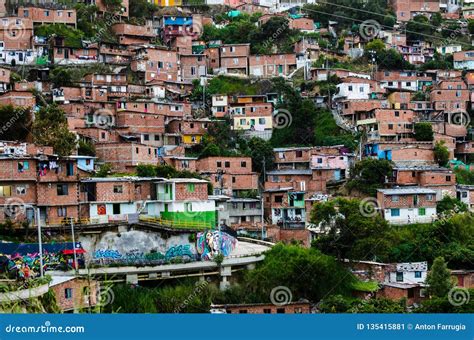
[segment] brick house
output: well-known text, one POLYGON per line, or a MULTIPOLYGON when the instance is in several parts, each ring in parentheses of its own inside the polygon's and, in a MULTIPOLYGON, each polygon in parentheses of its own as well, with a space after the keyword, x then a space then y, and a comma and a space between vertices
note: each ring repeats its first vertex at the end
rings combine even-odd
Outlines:
POLYGON ((97 157, 102 161, 106 163, 110 163, 115 171, 129 172, 133 171, 136 166, 140 164, 146 164, 157 165, 159 152, 157 147, 146 145, 136 142, 129 142, 121 141, 119 142, 98 142, 95 144, 97 157))
POLYGON ((178 62, 179 58, 178 53, 165 47, 155 46, 144 47, 138 48, 135 55, 132 59, 131 67, 132 71, 137 72, 144 73, 144 78, 147 83, 155 80, 170 81, 176 81, 179 79, 180 71, 178 62))
POLYGON ((455 279, 456 281, 456 286, 465 288, 470 289, 474 288, 474 271, 472 270, 452 270, 451 273, 451 277, 455 279))
POLYGON ((237 304, 215 305, 211 305, 211 313, 216 314, 307 314, 311 313, 311 304, 308 302, 291 302, 281 306, 277 306, 273 304, 264 303, 258 304, 237 304))
POLYGON ((198 34, 198 32, 195 32, 196 28, 193 19, 193 15, 186 15, 176 16, 164 15, 161 20, 161 27, 162 37, 165 43, 170 42, 174 37, 181 36, 193 36, 198 34))
POLYGON ((272 103, 268 102, 266 96, 257 95, 253 96, 238 96, 235 101, 229 105, 229 114, 232 119, 233 129, 238 130, 243 130, 246 135, 259 137, 266 140, 270 139, 273 127, 273 107, 272 103))
POLYGON ((10 82, 10 78, 11 72, 9 69, 0 67, 0 93, 7 92, 11 87, 10 82))
POLYGON ((123 45, 146 44, 151 42, 151 41, 156 35, 151 25, 135 25, 123 23, 117 23, 112 26, 112 30, 118 38, 119 44, 123 45))
POLYGON ((79 312, 85 310, 86 308, 93 307, 98 303, 97 298, 100 290, 98 281, 94 280, 89 280, 72 276, 53 276, 49 286, 56 298, 57 305, 62 312, 79 312))
POLYGON ((93 63, 97 63, 99 55, 99 49, 97 43, 90 44, 82 43, 82 47, 75 47, 67 46, 63 37, 56 37, 53 39, 52 54, 52 59, 55 65, 72 65, 93 63))
POLYGON ((35 97, 31 92, 27 91, 10 91, 0 96, 0 105, 9 105, 21 107, 27 107, 32 108, 36 105, 36 101, 35 97))
POLYGON ((199 159, 196 164, 196 170, 201 174, 207 177, 214 187, 214 194, 219 195, 227 195, 233 197, 238 197, 240 192, 250 191, 258 189, 258 174, 252 171, 252 159, 249 157, 244 157, 236 156, 234 157, 208 157, 199 159))
POLYGON ((397 18, 397 21, 401 21, 405 22, 411 20, 415 15, 420 14, 426 14, 429 16, 434 13, 440 12, 440 0, 390 0, 389 4, 395 13, 397 18))
POLYGON ((81 209, 85 215, 89 217, 94 223, 104 223, 121 220, 125 221, 129 220, 129 216, 141 213, 146 214, 147 210, 146 203, 152 198, 153 182, 156 178, 124 177, 111 177, 109 178, 86 178, 81 180, 81 209))
POLYGON ((189 55, 181 54, 179 56, 181 72, 181 78, 185 81, 191 81, 196 79, 200 79, 201 76, 206 76, 207 72, 207 67, 206 56, 203 54, 193 54, 189 55))
POLYGON ((131 63, 132 57, 134 53, 124 46, 119 44, 101 43, 99 49, 99 61, 106 64, 119 65, 128 65, 131 63))
POLYGON ((281 54, 259 55, 253 55, 249 56, 249 75, 251 76, 267 78, 274 77, 283 76, 287 76, 296 69, 296 54, 281 54))
POLYGON ((432 104, 432 108, 437 111, 442 111, 450 113, 466 112, 470 98, 470 92, 467 87, 466 83, 462 80, 443 80, 436 85, 430 93, 430 99, 432 104))
POLYGON ((28 50, 32 48, 33 36, 33 23, 30 18, 12 17, 1 17, 0 32, 0 47, 6 50, 28 50))
POLYGON ((419 186, 429 188, 437 191, 436 198, 437 200, 441 200, 445 195, 455 196, 456 190, 456 178, 452 170, 446 168, 433 165, 413 165, 415 166, 404 165, 398 166, 396 165, 393 170, 393 183, 399 186, 419 186))
POLYGON ((431 189, 420 187, 408 187, 406 188, 382 189, 377 189, 377 199, 382 216, 391 224, 401 224, 426 223, 433 222, 436 218, 436 191, 431 189))
MULTIPOLYGON (((110 13, 111 11, 103 0, 85 0, 85 3, 90 5, 94 5, 98 7, 98 10, 99 14, 110 13)), ((118 15, 116 16, 127 18, 129 15, 129 0, 121 0, 121 2, 120 7, 116 13, 113 14, 118 15)))
POLYGON ((453 58, 454 68, 458 70, 474 70, 474 50, 469 50, 471 51, 465 51, 457 52, 453 54, 453 58))
POLYGON ((37 25, 52 24, 64 24, 76 28, 77 21, 77 17, 76 10, 72 8, 70 9, 56 9, 52 8, 30 7, 24 7, 22 6, 18 8, 18 17, 24 18, 28 18, 32 20, 33 24, 37 25))
POLYGON ((457 198, 462 202, 466 204, 469 208, 469 210, 474 211, 474 185, 458 185, 456 189, 457 193, 457 198))
POLYGON ((291 19, 289 21, 289 28, 292 29, 298 30, 304 32, 314 32, 315 29, 314 20, 310 18, 304 17, 299 17, 301 18, 297 18, 291 19))
POLYGON ((224 44, 219 47, 219 56, 220 60, 219 65, 219 71, 223 73, 228 74, 248 75, 249 64, 250 48, 250 44, 224 44))
POLYGON ((378 138, 383 141, 400 141, 413 139, 415 114, 412 110, 375 109, 367 113, 367 117, 365 119, 357 121, 357 125, 364 128, 366 132, 370 132, 372 140, 374 140, 378 138))

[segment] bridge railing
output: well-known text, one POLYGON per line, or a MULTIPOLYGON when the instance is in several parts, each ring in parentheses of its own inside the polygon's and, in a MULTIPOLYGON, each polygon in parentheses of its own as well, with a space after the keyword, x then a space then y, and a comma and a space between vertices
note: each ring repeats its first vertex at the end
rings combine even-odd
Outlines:
POLYGON ((139 217, 139 220, 144 222, 153 223, 179 228, 188 229, 195 229, 204 230, 211 229, 212 225, 208 223, 204 222, 194 221, 189 221, 169 220, 163 219, 159 217, 149 216, 144 215, 139 217))

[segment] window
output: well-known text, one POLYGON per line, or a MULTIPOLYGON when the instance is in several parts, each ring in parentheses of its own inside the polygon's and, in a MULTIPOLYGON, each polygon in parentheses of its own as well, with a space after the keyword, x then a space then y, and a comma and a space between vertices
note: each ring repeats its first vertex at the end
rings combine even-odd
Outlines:
POLYGON ((232 176, 232 183, 236 183, 236 177, 234 176, 232 176))
POLYGON ((421 278, 422 277, 421 272, 422 271, 415 271, 414 276, 415 274, 415 278, 421 278))
POLYGON ((113 214, 116 215, 121 214, 121 210, 120 203, 115 203, 111 206, 113 206, 113 214))
POLYGON ((16 188, 16 194, 19 195, 25 195, 26 193, 26 186, 22 185, 17 185, 16 188))
POLYGON ((229 161, 225 161, 225 168, 230 168, 230 162, 229 161))
POLYGON ((322 158, 317 158, 317 162, 318 164, 322 164, 323 160, 322 158))
POLYGON ((449 182, 451 181, 451 176, 446 176, 446 181, 449 182))
POLYGON ((44 16, 49 17, 49 11, 44 11, 44 16))
POLYGON ((389 130, 393 130, 393 124, 388 124, 388 128, 389 130))
POLYGON ((195 192, 195 184, 193 183, 188 183, 187 186, 187 191, 191 193, 195 192))
POLYGON ((280 314, 285 314, 285 308, 277 308, 277 313, 280 314))
POLYGON ((57 195, 60 196, 68 195, 68 185, 66 184, 58 184, 57 187, 57 195))
POLYGON ((116 193, 123 193, 123 186, 121 185, 114 185, 113 188, 113 192, 116 193))
POLYGON ((221 161, 217 161, 217 167, 222 167, 222 162, 221 161))
POLYGON ((432 201, 433 199, 433 195, 431 194, 427 194, 426 197, 427 202, 428 201, 432 201))
POLYGON ((399 196, 398 195, 394 195, 391 197, 391 201, 394 202, 399 202, 399 196))
POLYGON ((271 314, 271 309, 267 308, 264 308, 263 311, 264 314, 271 314))
POLYGON ((74 164, 71 162, 66 164, 66 175, 69 176, 73 176, 74 174, 74 164))
POLYGON ((58 217, 66 217, 67 215, 67 208, 65 207, 58 207, 57 209, 57 213, 58 217))
POLYGON ((399 282, 403 282, 403 272, 396 272, 396 281, 399 282))
POLYGON ((145 141, 149 141, 149 135, 148 134, 144 134, 144 136, 143 136, 145 141))
POLYGON ((192 203, 190 202, 186 202, 185 205, 185 211, 188 212, 192 212, 192 203))
POLYGON ((239 313, 242 314, 247 314, 247 310, 239 310, 239 313))
POLYGON ((424 208, 419 208, 418 211, 418 215, 421 216, 425 216, 426 214, 426 209, 424 208))
POLYGON ((353 90, 353 86, 351 85, 349 86, 348 87, 348 91, 352 92, 353 90))
POLYGON ((68 299, 72 299, 72 288, 67 288, 64 290, 65 294, 65 298, 68 299))
POLYGON ((241 166, 242 168, 246 168, 246 161, 241 161, 241 166))
POLYGON ((395 111, 395 113, 394 111, 395 117, 399 117, 400 113, 399 115, 399 111, 395 111))
POLYGON ((283 201, 283 196, 281 195, 276 196, 274 198, 274 202, 277 203, 282 203, 283 201))
POLYGON ((265 118, 259 118, 259 123, 260 125, 264 125, 266 122, 265 118))
POLYGON ((296 156, 297 158, 301 158, 303 155, 303 154, 302 150, 297 150, 296 152, 296 156))
POLYGON ((18 172, 22 172, 26 170, 29 170, 29 162, 27 161, 20 161, 22 162, 18 162, 18 172))
POLYGON ((391 216, 394 217, 399 217, 400 215, 400 209, 396 208, 398 209, 391 209, 391 216))

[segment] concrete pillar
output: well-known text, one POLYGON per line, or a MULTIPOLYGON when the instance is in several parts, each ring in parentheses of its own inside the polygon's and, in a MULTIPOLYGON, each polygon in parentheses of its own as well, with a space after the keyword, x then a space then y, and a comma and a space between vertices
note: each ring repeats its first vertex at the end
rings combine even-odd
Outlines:
POLYGON ((219 287, 221 291, 225 290, 230 287, 230 283, 227 278, 226 276, 222 276, 221 279, 219 286, 219 287))
POLYGON ((221 279, 219 287, 220 287, 220 290, 224 290, 228 288, 230 285, 229 279, 231 276, 232 275, 231 266, 221 266, 220 269, 220 273, 221 279))
POLYGON ((138 284, 138 275, 136 274, 127 274, 126 277, 126 283, 133 284, 138 284))

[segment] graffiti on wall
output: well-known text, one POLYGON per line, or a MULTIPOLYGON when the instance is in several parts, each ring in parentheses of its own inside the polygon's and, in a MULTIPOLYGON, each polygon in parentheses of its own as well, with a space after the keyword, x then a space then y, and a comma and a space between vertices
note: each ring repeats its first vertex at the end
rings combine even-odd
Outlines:
POLYGON ((143 252, 138 249, 133 249, 123 253, 115 249, 100 249, 94 252, 93 257, 94 262, 105 264, 111 263, 132 264, 162 264, 176 259, 180 259, 184 261, 195 261, 197 256, 193 253, 189 244, 184 245, 176 245, 172 246, 164 253, 159 252, 157 251, 143 252))
MULTIPOLYGON (((0 254, 0 273, 8 274, 10 277, 21 278, 26 278, 38 276, 40 273, 40 253, 30 253, 22 255, 17 253, 12 255, 4 254, 0 254)), ((73 268, 73 261, 71 257, 59 252, 60 253, 45 252, 43 255, 43 271, 52 270, 68 270, 73 268)))
POLYGON ((203 260, 212 260, 216 255, 221 254, 224 256, 229 256, 232 251, 235 247, 237 242, 236 238, 224 232, 214 231, 205 231, 197 234, 197 238, 196 247, 198 253, 203 260))

